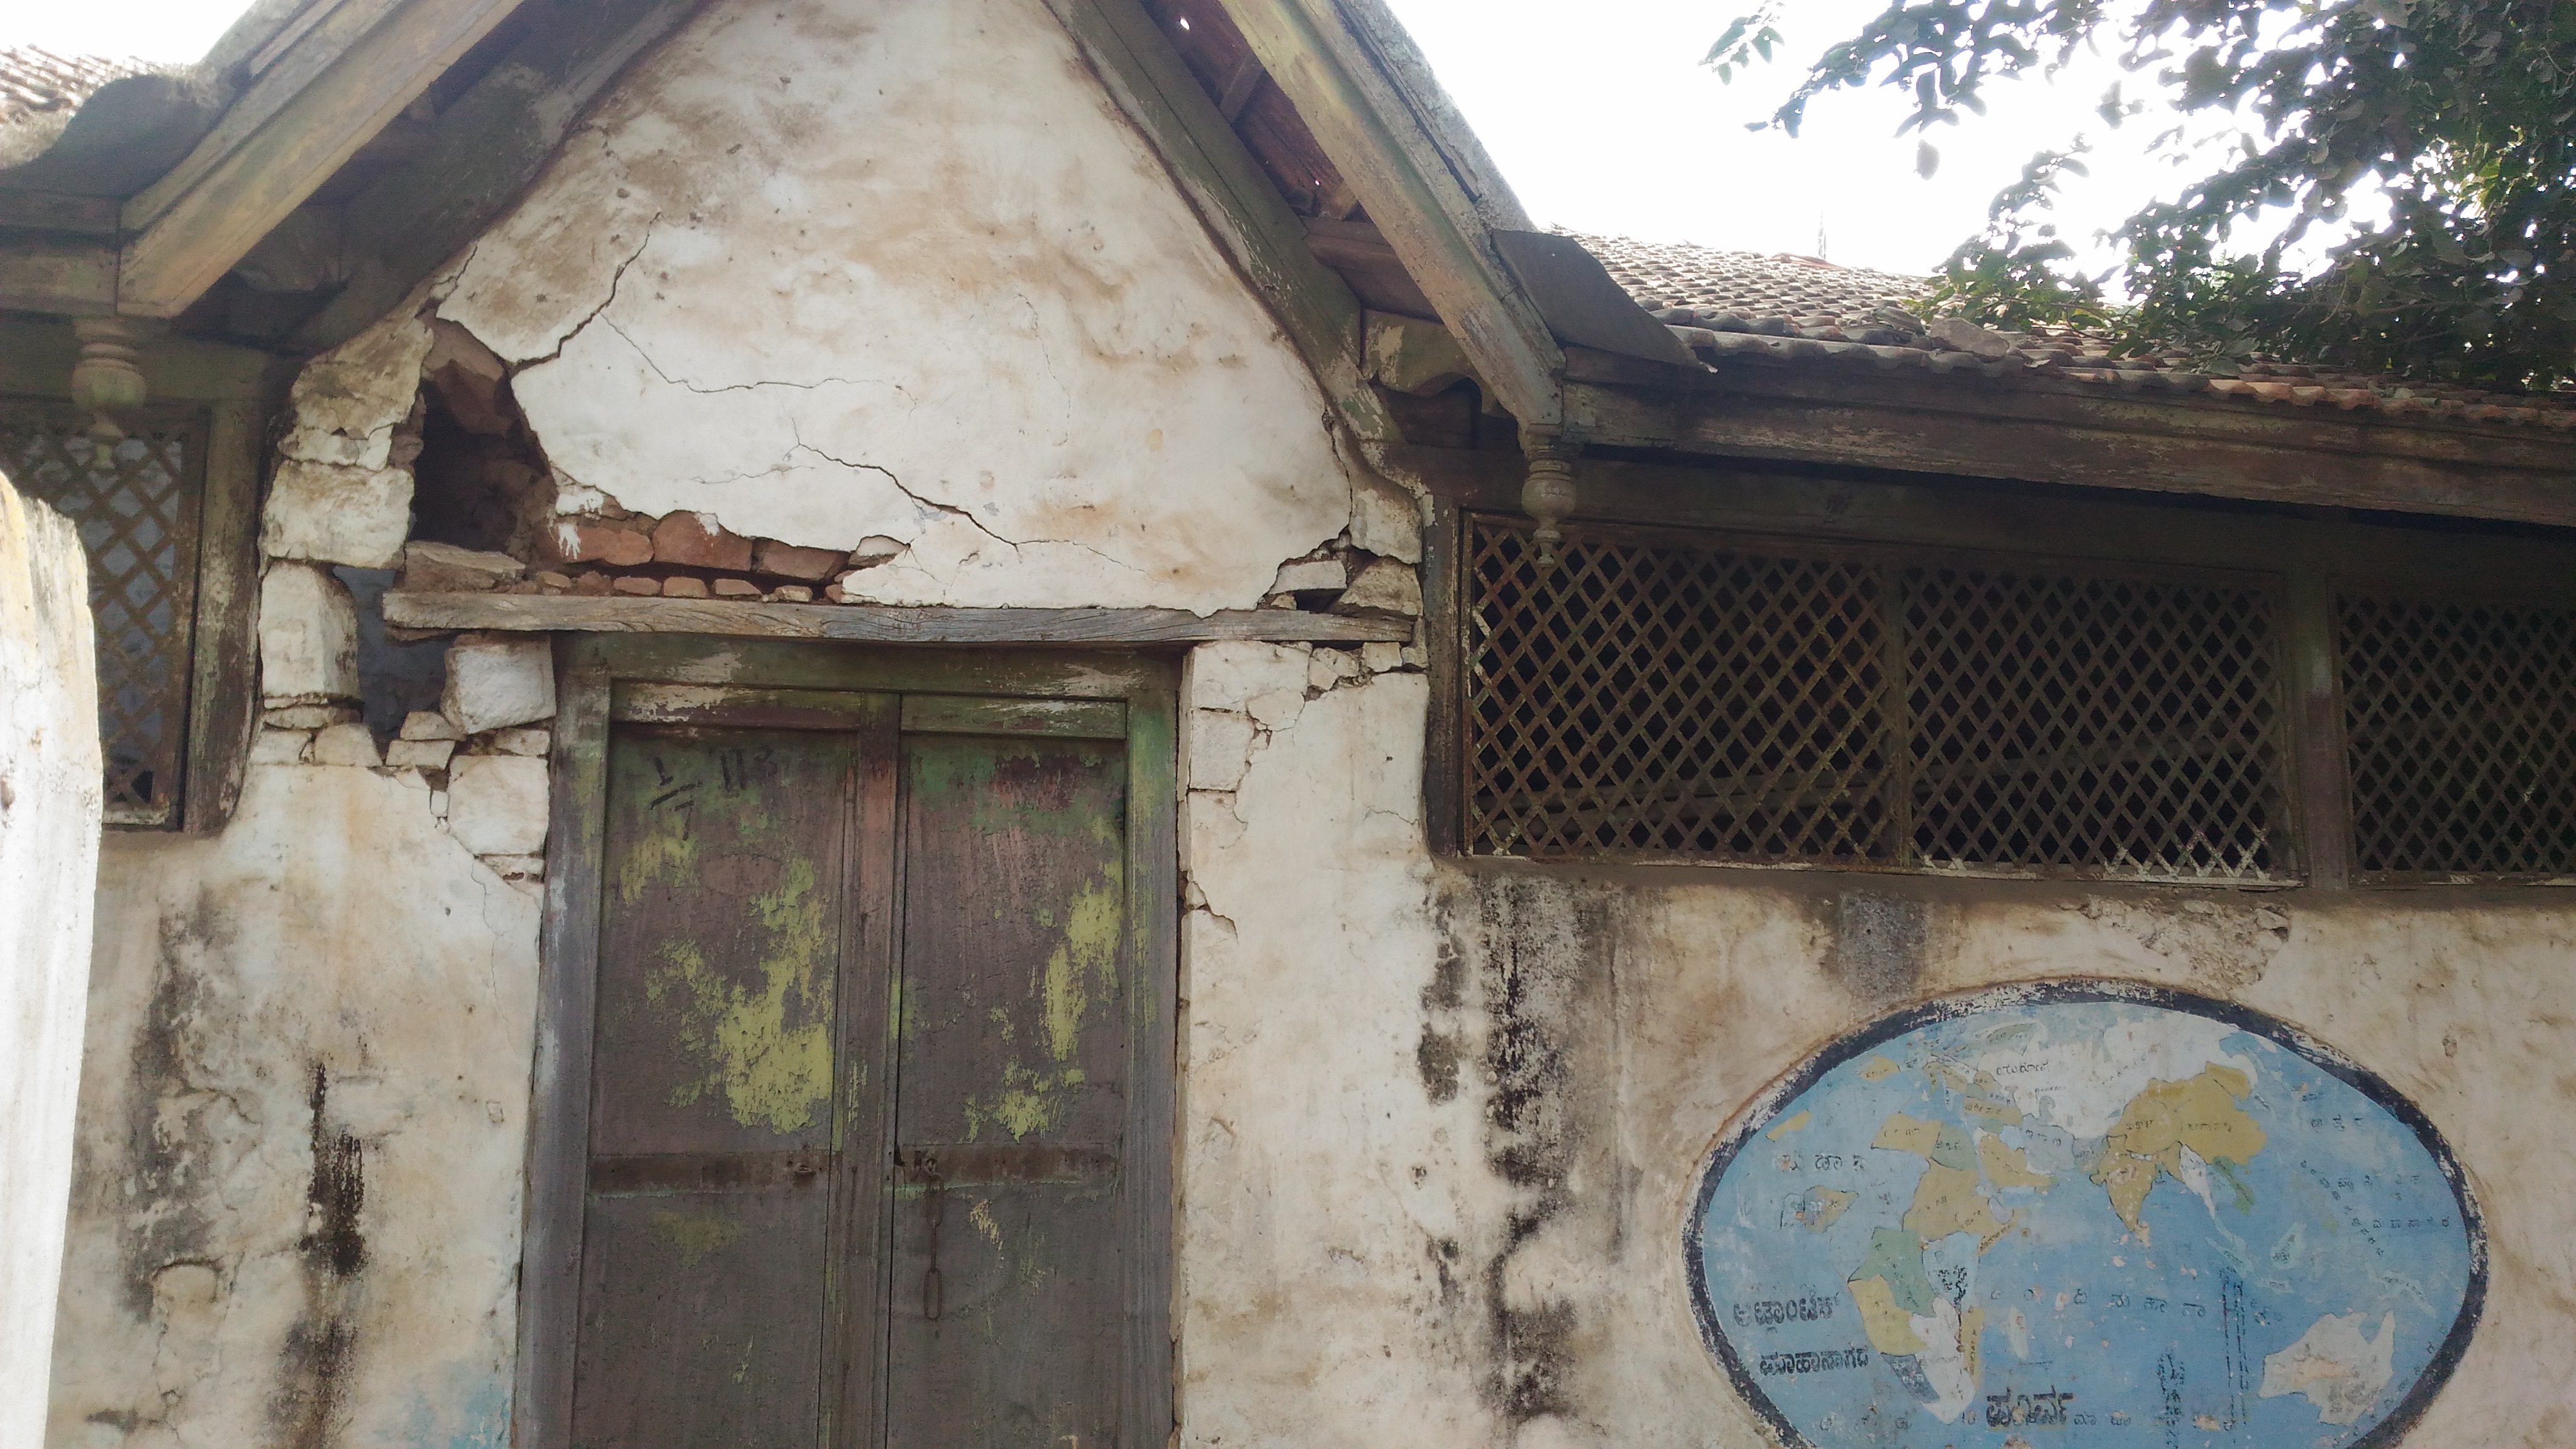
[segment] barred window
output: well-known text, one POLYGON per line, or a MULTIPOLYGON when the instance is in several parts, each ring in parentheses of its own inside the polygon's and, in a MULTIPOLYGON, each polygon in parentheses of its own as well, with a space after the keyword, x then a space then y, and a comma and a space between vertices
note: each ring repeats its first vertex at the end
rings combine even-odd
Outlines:
POLYGON ((86 547, 97 649, 106 817, 110 824, 160 827, 177 823, 186 758, 195 625, 203 430, 189 413, 162 409, 130 422, 125 441, 106 448, 86 435, 86 416, 63 407, 13 400, 0 411, 0 467, 20 490, 51 505, 74 522, 86 547))
POLYGON ((1469 853, 1550 858, 1696 859, 2220 882, 2260 882, 2289 876, 2278 597, 2269 581, 2238 575, 1733 538, 1685 531, 1570 525, 1558 566, 1540 570, 1525 519, 1470 514, 1463 524, 1461 822, 1469 853))
POLYGON ((2367 878, 2576 875, 2576 612, 2543 607, 2344 596, 2335 607, 2356 869, 2367 878))

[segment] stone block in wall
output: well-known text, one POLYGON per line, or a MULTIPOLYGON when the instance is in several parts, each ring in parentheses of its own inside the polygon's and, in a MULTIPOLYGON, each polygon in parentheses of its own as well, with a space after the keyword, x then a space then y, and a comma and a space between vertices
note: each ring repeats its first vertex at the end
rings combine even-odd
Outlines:
POLYGON ((790 545, 776 540, 762 539, 755 547, 752 570, 760 574, 812 583, 823 581, 842 570, 847 565, 847 556, 839 551, 790 545))
POLYGON ((297 561, 271 564, 261 583, 259 630, 262 696, 272 709, 358 698, 360 691, 357 662, 358 626, 356 607, 347 589, 323 568, 297 561))
POLYGON ((548 823, 548 771, 544 760, 517 756, 468 756, 453 761, 447 793, 447 818, 450 834, 476 855, 532 855, 544 850, 548 823))
POLYGON ((382 321, 308 363, 299 373, 289 398, 293 421, 281 447, 287 459, 372 471, 389 467, 394 435, 411 413, 418 399, 422 366, 432 341, 430 328, 415 316, 397 316, 382 321))
POLYGON ((545 639, 465 634, 449 649, 447 677, 439 712, 466 736, 551 718, 556 706, 551 648, 545 639))
POLYGON ((305 757, 314 765, 371 768, 384 764, 372 735, 363 723, 343 723, 318 731, 305 757))
POLYGON ((400 737, 405 740, 418 741, 457 741, 465 738, 465 732, 459 729, 443 715, 434 711, 413 711, 408 713, 400 729, 400 737))
POLYGON ((473 550, 436 542, 414 541, 404 546, 400 589, 424 592, 486 592, 520 580, 525 572, 524 564, 504 553, 473 550))
POLYGON ((262 716, 263 727, 268 730, 310 733, 338 724, 358 722, 362 712, 354 705, 297 705, 264 709, 262 716))
POLYGON ((1236 712, 1193 709, 1187 712, 1186 763, 1188 790, 1233 791, 1239 786, 1246 771, 1255 728, 1249 717, 1236 712))
POLYGON ((447 768, 456 748, 454 740, 404 739, 393 740, 386 747, 385 764, 400 769, 443 770, 447 768))
POLYGON ((407 470, 392 468, 372 469, 291 459, 280 465, 262 516, 261 549, 271 557, 390 569, 400 563, 410 525, 413 479, 407 470))
POLYGON ((248 758, 251 764, 268 764, 277 765, 302 763, 313 736, 311 731, 264 728, 255 735, 248 758))
POLYGON ((1370 641, 1361 646, 1360 657, 1363 667, 1373 673, 1392 671, 1404 665, 1404 645, 1391 641, 1370 641))
POLYGON ((713 519, 684 509, 667 515, 654 529, 651 542, 655 561, 668 564, 732 571, 748 570, 752 563, 752 541, 722 528, 713 519))
POLYGON ((1353 483, 1350 534, 1352 545, 1368 552, 1415 564, 1421 562, 1421 504, 1412 493, 1386 479, 1363 475, 1353 483))
POLYGON ((495 731, 491 741, 491 753, 536 757, 544 757, 550 750, 551 730, 543 728, 516 727, 495 731))
POLYGON ((1373 561, 1360 570, 1334 607, 1336 612, 1371 612, 1418 616, 1423 612, 1423 601, 1419 577, 1414 568, 1393 559, 1382 558, 1373 561))
POLYGON ((1308 650, 1299 647, 1251 641, 1224 641, 1198 646, 1188 656, 1186 689, 1187 703, 1199 709, 1246 710, 1253 699, 1284 691, 1303 695, 1308 667, 1308 650))
POLYGON ((1283 565, 1279 570, 1269 592, 1274 594, 1337 591, 1345 589, 1349 583, 1349 570, 1340 559, 1327 558, 1293 562, 1283 565))

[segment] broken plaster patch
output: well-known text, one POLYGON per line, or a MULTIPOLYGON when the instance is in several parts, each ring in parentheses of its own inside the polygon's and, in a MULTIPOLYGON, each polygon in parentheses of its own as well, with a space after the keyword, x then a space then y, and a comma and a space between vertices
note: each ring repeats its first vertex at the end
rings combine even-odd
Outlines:
POLYGON ((897 0, 859 27, 825 4, 710 11, 645 64, 466 263, 441 312, 520 365, 513 391, 568 487, 603 490, 639 513, 711 512, 737 532, 841 550, 877 534, 911 546, 862 582, 867 599, 892 604, 1181 607, 1201 612, 1256 605, 1278 559, 1350 526, 1350 469, 1337 454, 1320 390, 1054 23, 1034 0, 897 0), (792 102, 772 102, 778 74, 797 76, 792 102), (952 101, 962 85, 987 99, 963 112, 952 101))

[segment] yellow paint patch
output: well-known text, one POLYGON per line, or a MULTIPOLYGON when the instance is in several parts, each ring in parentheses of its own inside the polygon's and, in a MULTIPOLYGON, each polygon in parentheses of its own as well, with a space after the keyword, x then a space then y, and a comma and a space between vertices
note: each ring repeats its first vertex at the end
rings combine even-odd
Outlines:
POLYGON ((808 860, 790 861, 783 885, 751 902, 754 917, 770 935, 755 987, 729 982, 709 967, 698 944, 681 939, 665 943, 646 983, 648 1004, 672 1003, 678 1016, 679 1045, 706 1069, 702 1079, 675 1090, 671 1104, 685 1108, 720 1090, 736 1122, 786 1136, 811 1126, 829 1099, 831 1087, 832 961, 822 903, 816 898, 814 865, 808 860))
POLYGON ((657 1212, 653 1218, 653 1230, 677 1250, 683 1267, 694 1267, 739 1239, 744 1231, 739 1222, 715 1213, 657 1212))
POLYGON ((1779 1141, 1809 1125, 1813 1114, 1806 1110, 1801 1110, 1793 1116, 1776 1125, 1765 1134, 1769 1140, 1779 1141))
POLYGON ((1095 996, 1107 997, 1114 988, 1123 892, 1120 871, 1113 866, 1103 883, 1085 888, 1072 901, 1064 941, 1050 956, 1043 979, 1044 1017, 1049 1053, 1057 1063, 1070 1063, 1076 1056, 1081 1026, 1095 996))
POLYGON ((992 1244, 997 1247, 1001 1245, 1001 1234, 997 1223, 991 1212, 989 1200, 978 1200, 969 1211, 969 1220, 973 1227, 992 1244))
POLYGON ((1875 1083, 1895 1075, 1902 1069, 1898 1064, 1882 1056, 1872 1058, 1861 1070, 1859 1074, 1864 1081, 1875 1083))

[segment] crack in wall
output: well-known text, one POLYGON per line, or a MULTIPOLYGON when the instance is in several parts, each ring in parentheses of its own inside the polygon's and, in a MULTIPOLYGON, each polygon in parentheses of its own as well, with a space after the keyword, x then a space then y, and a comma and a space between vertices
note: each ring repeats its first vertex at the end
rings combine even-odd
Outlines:
POLYGON ((571 328, 558 337, 555 347, 544 355, 524 360, 511 367, 511 376, 559 360, 564 350, 616 302, 625 274, 650 246, 654 226, 660 222, 663 214, 657 211, 644 223, 643 236, 634 250, 613 269, 606 296, 571 328))

